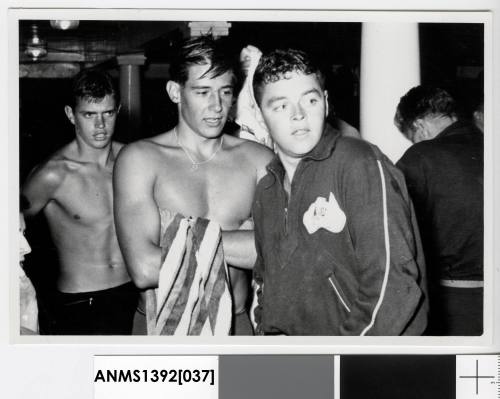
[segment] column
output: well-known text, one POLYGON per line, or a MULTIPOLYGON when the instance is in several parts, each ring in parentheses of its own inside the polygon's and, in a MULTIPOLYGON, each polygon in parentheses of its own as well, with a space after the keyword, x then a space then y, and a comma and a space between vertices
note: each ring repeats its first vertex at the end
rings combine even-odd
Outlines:
POLYGON ((119 136, 124 138, 126 142, 134 141, 141 138, 141 84, 140 67, 145 64, 146 57, 142 54, 130 54, 117 56, 117 61, 120 68, 120 88, 121 104, 120 117, 119 136))
POLYGON ((418 23, 393 23, 371 22, 362 24, 360 95, 360 133, 364 139, 375 144, 395 163, 411 144, 394 126, 393 119, 399 99, 411 88, 420 84, 420 69, 418 27, 418 23))

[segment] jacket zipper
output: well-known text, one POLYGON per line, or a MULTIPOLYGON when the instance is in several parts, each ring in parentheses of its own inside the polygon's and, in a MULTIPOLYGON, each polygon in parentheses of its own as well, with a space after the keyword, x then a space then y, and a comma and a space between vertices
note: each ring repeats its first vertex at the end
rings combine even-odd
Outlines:
POLYGON ((285 234, 288 235, 288 209, 286 206, 284 209, 285 228, 285 234))

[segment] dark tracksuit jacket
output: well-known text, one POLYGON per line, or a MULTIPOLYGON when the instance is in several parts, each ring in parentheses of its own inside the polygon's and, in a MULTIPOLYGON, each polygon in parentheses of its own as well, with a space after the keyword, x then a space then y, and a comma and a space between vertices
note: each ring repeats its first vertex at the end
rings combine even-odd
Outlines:
POLYGON ((413 209, 402 174, 375 146, 358 139, 339 136, 338 132, 327 126, 319 143, 299 164, 292 182, 290 199, 283 188, 285 171, 277 156, 268 166, 268 173, 258 184, 253 209, 257 258, 254 270, 258 302, 255 312, 258 334, 319 335, 419 335, 424 331, 427 319, 427 302, 425 268, 420 240, 413 209), (340 232, 333 233, 323 227, 310 235, 303 223, 304 214, 318 197, 328 198, 331 192, 346 216, 346 224, 340 232))

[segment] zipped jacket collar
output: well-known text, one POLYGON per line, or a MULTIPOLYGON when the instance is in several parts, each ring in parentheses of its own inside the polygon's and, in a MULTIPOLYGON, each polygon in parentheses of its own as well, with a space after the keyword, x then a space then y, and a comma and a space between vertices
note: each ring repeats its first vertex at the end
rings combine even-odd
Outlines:
MULTIPOLYGON (((300 162, 319 161, 329 158, 335 148, 337 140, 340 136, 340 132, 328 124, 326 124, 322 135, 316 146, 308 153, 304 155, 300 162)), ((272 161, 268 164, 267 169, 277 179, 282 182, 283 182, 285 174, 285 170, 281 161, 277 154, 272 161)))

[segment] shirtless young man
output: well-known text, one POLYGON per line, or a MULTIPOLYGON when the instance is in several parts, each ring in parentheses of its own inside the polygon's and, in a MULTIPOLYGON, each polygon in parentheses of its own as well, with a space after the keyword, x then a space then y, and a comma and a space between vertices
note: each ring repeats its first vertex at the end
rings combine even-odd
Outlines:
POLYGON ((23 215, 30 217, 42 211, 46 217, 59 258, 59 275, 57 283, 58 292, 53 299, 54 334, 83 334, 87 335, 130 334, 137 300, 137 292, 127 272, 116 238, 113 213, 112 171, 118 153, 123 145, 112 140, 119 106, 118 94, 110 77, 103 72, 95 70, 84 70, 75 77, 72 88, 72 103, 65 107, 65 113, 75 128, 75 139, 52 155, 49 159, 35 168, 27 179, 21 191, 28 203, 23 215))
MULTIPOLYGON (((232 65, 218 41, 203 36, 184 43, 170 69, 170 80, 166 86, 169 97, 178 107, 179 120, 175 128, 158 136, 131 144, 122 151, 117 161, 114 174, 115 208, 118 238, 132 279, 139 288, 144 290, 157 287, 161 253, 159 245, 160 231, 160 210, 187 216, 202 217, 217 222, 223 230, 222 237, 226 262, 233 267, 229 268, 233 299, 235 320, 233 334, 253 334, 245 306, 249 289, 245 271, 238 268, 252 268, 255 260, 255 250, 252 231, 244 230, 251 215, 251 206, 257 181, 265 174, 265 167, 272 157, 271 151, 259 144, 227 135, 222 132, 233 100, 235 81, 232 65)), ((138 315, 134 328, 137 334, 145 334, 145 318, 138 315)))

